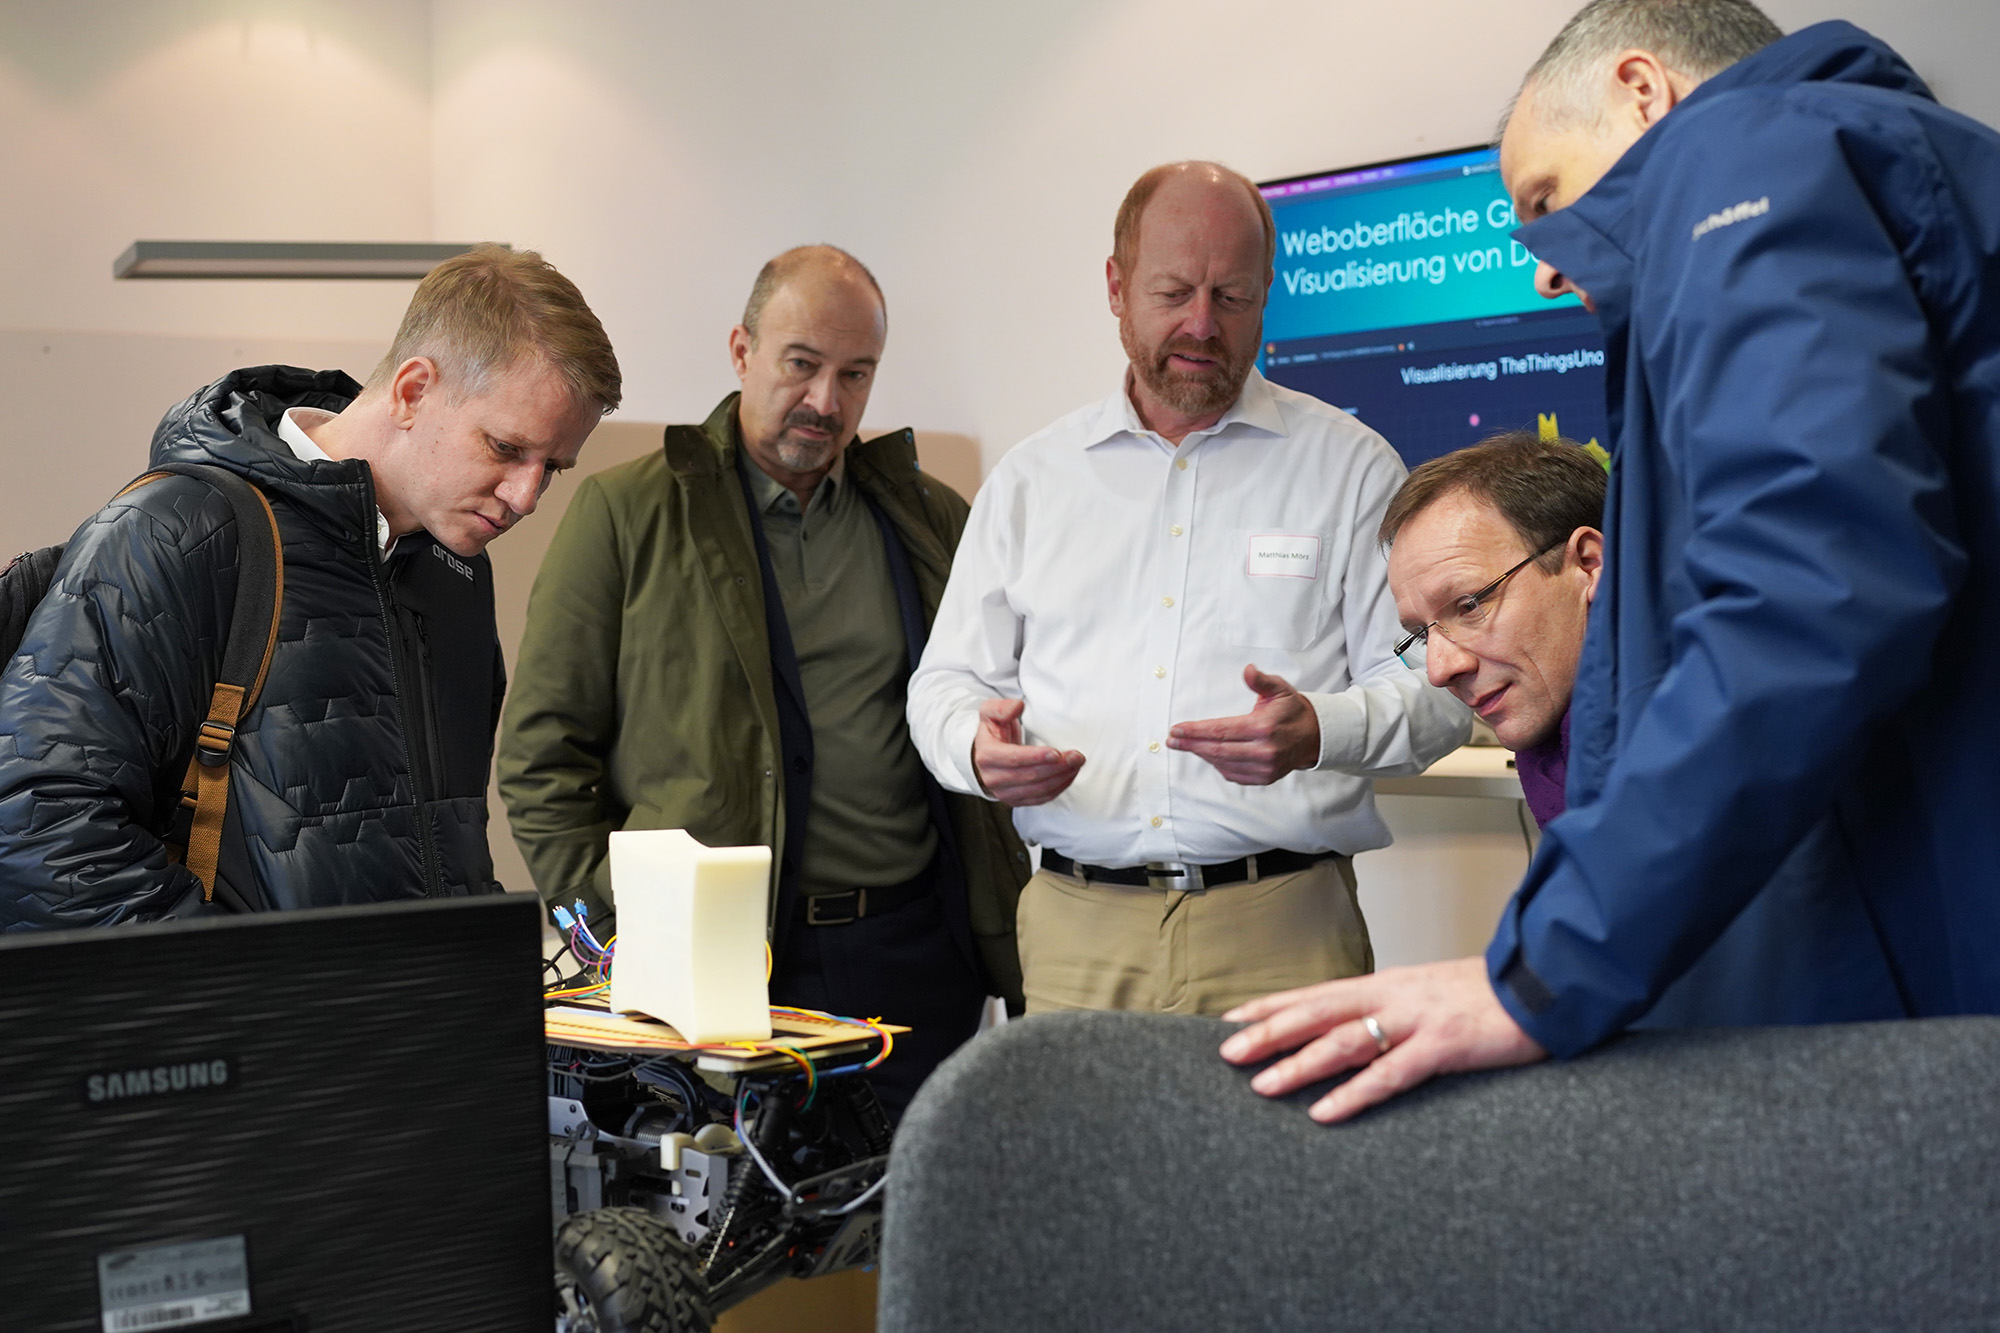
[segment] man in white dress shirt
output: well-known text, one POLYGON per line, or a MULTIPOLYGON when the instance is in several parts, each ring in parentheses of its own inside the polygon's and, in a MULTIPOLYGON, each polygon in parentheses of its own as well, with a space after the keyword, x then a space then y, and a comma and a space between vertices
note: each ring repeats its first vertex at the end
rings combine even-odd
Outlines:
POLYGON ((1390 842, 1367 778, 1418 771, 1466 738, 1470 715, 1391 655, 1401 631, 1374 531, 1405 470, 1385 440, 1335 408, 1267 381, 1253 369, 1275 249, 1275 224, 1253 183, 1217 164, 1190 161, 1149 170, 1120 207, 1105 277, 1130 367, 1118 392, 1059 420, 1003 457, 978 496, 908 702, 913 739, 943 785, 1012 805, 1020 834, 1043 847, 1041 869, 1022 893, 1018 928, 1028 1010, 1116 1008, 1216 1014, 1271 989, 1370 971, 1373 955, 1355 896, 1351 856, 1390 842))

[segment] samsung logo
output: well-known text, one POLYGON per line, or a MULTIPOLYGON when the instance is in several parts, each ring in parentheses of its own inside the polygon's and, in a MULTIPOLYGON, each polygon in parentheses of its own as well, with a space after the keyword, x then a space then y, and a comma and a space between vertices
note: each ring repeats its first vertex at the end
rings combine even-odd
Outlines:
POLYGON ((85 1098, 88 1103, 100 1104, 140 1097, 151 1097, 189 1091, 222 1089, 230 1085, 232 1072, 228 1059, 217 1059, 104 1072, 90 1075, 85 1082, 85 1098))

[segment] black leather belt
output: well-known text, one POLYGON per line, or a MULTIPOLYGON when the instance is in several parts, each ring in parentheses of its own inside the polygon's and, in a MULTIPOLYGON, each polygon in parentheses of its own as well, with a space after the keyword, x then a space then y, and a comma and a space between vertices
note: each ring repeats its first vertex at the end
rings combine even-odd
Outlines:
POLYGON ((866 917, 881 915, 911 903, 931 892, 933 885, 933 871, 928 867, 916 876, 899 884, 800 897, 801 914, 806 924, 814 926, 835 926, 848 924, 866 917))
POLYGON ((1083 864, 1051 849, 1042 850, 1041 868, 1090 881, 1167 890, 1203 889, 1302 871, 1320 862, 1342 854, 1333 852, 1306 853, 1280 849, 1267 851, 1221 863, 1202 865, 1173 862, 1127 867, 1105 867, 1083 864))

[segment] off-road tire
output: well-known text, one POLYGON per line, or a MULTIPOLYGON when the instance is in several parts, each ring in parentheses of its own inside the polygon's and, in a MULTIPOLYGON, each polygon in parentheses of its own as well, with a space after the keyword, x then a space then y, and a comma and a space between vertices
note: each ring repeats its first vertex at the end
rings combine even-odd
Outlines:
POLYGON ((667 1225, 644 1207, 611 1207, 573 1215, 556 1232, 554 1250, 557 1285, 570 1287, 576 1303, 585 1307, 585 1317, 576 1325, 577 1333, 709 1333, 713 1318, 695 1257, 667 1225))

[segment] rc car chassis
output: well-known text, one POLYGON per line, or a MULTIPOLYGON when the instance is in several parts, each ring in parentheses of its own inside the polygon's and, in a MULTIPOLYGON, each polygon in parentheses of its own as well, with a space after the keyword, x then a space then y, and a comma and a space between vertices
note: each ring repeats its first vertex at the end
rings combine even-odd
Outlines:
POLYGON ((614 1052, 553 1044, 549 1046, 549 1132, 559 1333, 706 1333, 716 1315, 785 1276, 810 1277, 875 1263, 892 1128, 865 1075, 848 1071, 875 1051, 851 1044, 799 1055, 717 1061, 694 1052, 614 1052))

